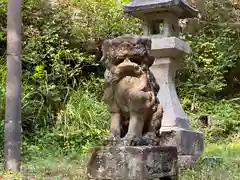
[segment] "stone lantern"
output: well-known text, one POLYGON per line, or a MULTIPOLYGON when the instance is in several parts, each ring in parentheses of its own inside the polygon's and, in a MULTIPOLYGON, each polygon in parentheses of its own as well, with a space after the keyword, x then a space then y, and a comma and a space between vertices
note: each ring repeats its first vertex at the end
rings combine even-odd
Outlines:
POLYGON ((191 52, 191 49, 187 43, 178 38, 180 30, 179 23, 179 19, 190 18, 196 17, 199 12, 188 4, 185 0, 135 0, 124 6, 124 12, 142 20, 144 25, 144 36, 150 36, 152 42, 151 53, 155 58, 155 62, 151 68, 152 71, 160 87, 158 97, 164 109, 162 124, 160 131, 162 134, 172 132, 172 136, 162 145, 173 145, 177 146, 178 152, 179 165, 186 166, 190 165, 196 161, 202 154, 204 149, 203 142, 203 133, 191 130, 189 126, 189 121, 180 104, 175 85, 175 76, 181 62, 185 55, 191 52))

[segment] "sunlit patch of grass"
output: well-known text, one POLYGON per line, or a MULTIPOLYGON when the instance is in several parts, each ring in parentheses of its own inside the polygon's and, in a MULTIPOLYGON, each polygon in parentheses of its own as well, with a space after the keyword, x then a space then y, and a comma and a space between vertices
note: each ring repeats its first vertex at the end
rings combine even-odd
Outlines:
POLYGON ((25 172, 23 173, 27 176, 35 176, 37 179, 41 177, 48 178, 62 179, 66 178, 75 179, 79 179, 84 180, 86 177, 86 172, 84 165, 85 165, 85 161, 84 157, 73 155, 74 156, 64 157, 52 157, 50 156, 43 159, 35 159, 35 161, 27 162, 24 166, 25 172))
POLYGON ((23 179, 24 176, 23 173, 13 173, 2 171, 0 171, 0 180, 19 180, 23 179))
POLYGON ((233 138, 219 142, 208 144, 206 144, 205 149, 205 156, 216 156, 222 158, 222 162, 218 163, 210 162, 201 163, 195 168, 182 171, 180 175, 180 180, 234 180, 239 180, 240 178, 240 139, 239 137, 237 138, 233 138))

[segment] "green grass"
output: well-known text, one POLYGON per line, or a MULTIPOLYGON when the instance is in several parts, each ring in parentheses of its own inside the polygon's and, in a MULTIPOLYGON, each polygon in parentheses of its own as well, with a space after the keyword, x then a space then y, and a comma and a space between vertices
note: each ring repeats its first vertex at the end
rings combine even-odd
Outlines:
POLYGON ((180 179, 183 180, 239 180, 240 178, 240 137, 238 136, 239 137, 235 137, 214 143, 210 143, 205 145, 205 152, 204 156, 213 156, 220 157, 222 158, 222 162, 218 163, 214 162, 210 163, 210 162, 201 163, 194 168, 195 169, 190 169, 182 171, 180 174, 180 179))
MULTIPOLYGON (((35 180, 54 179, 67 179, 86 180, 87 149, 91 146, 100 143, 102 138, 107 132, 109 124, 109 113, 105 104, 98 99, 95 94, 87 90, 79 89, 70 93, 70 97, 64 109, 58 113, 56 125, 52 128, 43 128, 36 130, 27 137, 24 137, 23 146, 23 174, 11 174, 0 171, 0 179, 13 180, 21 179, 23 175, 35 180)), ((222 129, 233 133, 237 131, 239 115, 238 114, 239 107, 226 102, 216 103, 208 107, 202 107, 207 110, 206 114, 214 114, 219 122, 214 124, 209 128, 204 129, 206 139, 205 142, 205 153, 203 157, 208 156, 213 156, 222 157, 223 161, 221 164, 213 163, 200 163, 193 169, 184 170, 180 172, 180 180, 240 180, 240 134, 224 140, 221 132, 226 133, 222 129), (231 124, 227 123, 230 118, 231 124)), ((3 135, 3 124, 1 124, 0 129, 3 135)), ((192 124, 193 127, 198 128, 199 124, 192 124)), ((198 122, 197 117, 190 122, 198 122)), ((0 139, 4 139, 1 135, 0 139)))
MULTIPOLYGON (((205 148, 205 152, 203 157, 210 156, 214 156, 223 158, 221 163, 200 162, 194 169, 191 169, 180 171, 180 180, 240 180, 240 135, 230 138, 214 143, 206 143, 205 148)), ((38 180, 42 180, 51 177, 51 179, 73 179, 86 180, 86 171, 87 155, 73 154, 66 157, 53 156, 54 152, 50 149, 46 149, 45 156, 40 157, 33 153, 29 154, 29 156, 25 157, 25 161, 23 162, 24 172, 25 176, 33 178, 38 180)), ((5 179, 19 179, 23 176, 21 174, 14 175, 3 173, 2 177, 5 179)))

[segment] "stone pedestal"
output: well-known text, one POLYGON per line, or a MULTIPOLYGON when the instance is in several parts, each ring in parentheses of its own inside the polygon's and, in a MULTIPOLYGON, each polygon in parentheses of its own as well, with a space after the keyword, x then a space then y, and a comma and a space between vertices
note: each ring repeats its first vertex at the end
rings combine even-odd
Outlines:
POLYGON ((161 133, 163 137, 168 137, 160 144, 163 146, 175 146, 177 147, 178 155, 178 163, 179 167, 184 168, 189 168, 194 166, 199 159, 203 152, 204 147, 203 134, 200 132, 193 131, 189 129, 185 129, 177 127, 162 127, 161 129, 161 133), (172 132, 170 137, 169 132, 172 132))
POLYGON ((188 119, 181 106, 178 96, 176 92, 175 81, 175 77, 177 69, 179 68, 180 62, 184 55, 191 52, 191 50, 188 44, 176 37, 166 37, 162 38, 152 37, 152 54, 156 59, 151 69, 153 73, 160 88, 158 95, 160 102, 163 106, 164 111, 163 115, 162 124, 160 131, 164 136, 164 133, 174 132, 172 137, 169 138, 165 145, 177 146, 178 150, 179 160, 179 165, 188 167, 202 155, 204 147, 203 146, 203 134, 199 132, 193 131, 190 129, 188 119))
POLYGON ((121 147, 102 147, 91 149, 90 160, 88 166, 88 178, 92 180, 149 180, 172 179, 177 179, 178 175, 177 156, 177 147, 163 147, 155 146, 151 147, 145 146, 123 146, 121 147))

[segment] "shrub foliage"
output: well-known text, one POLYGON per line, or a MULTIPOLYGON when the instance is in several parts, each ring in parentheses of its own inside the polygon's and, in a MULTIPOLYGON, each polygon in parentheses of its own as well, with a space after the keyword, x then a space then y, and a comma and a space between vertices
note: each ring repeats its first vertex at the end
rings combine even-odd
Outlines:
MULTIPOLYGON (((23 77, 22 120, 25 142, 35 143, 40 147, 47 147, 54 142, 63 154, 76 151, 83 151, 92 143, 98 143, 106 132, 109 122, 109 115, 105 106, 101 101, 104 69, 98 64, 101 57, 101 44, 103 40, 124 34, 141 34, 142 27, 139 21, 133 18, 125 16, 122 11, 122 5, 128 1, 103 0, 60 1, 60 4, 50 5, 42 0, 24 0, 23 9, 23 53, 22 57, 23 77)), ((237 101, 225 103, 216 99, 232 98, 238 96, 239 76, 232 75, 233 70, 239 66, 239 30, 226 27, 207 25, 194 37, 189 34, 183 34, 184 39, 189 42, 193 50, 192 54, 187 57, 177 75, 177 88, 185 110, 190 114, 197 115, 203 113, 211 115, 217 115, 217 124, 215 129, 209 132, 220 132, 224 134, 229 134, 238 130, 240 117, 236 113, 240 109, 237 101)), ((4 119, 6 60, 6 20, 7 0, 0 0, 0 90, 1 94, 0 117, 4 119)), ((204 16, 205 20, 223 20, 223 15, 215 14, 211 8, 215 4, 227 6, 230 4, 220 4, 216 1, 208 1, 204 16)))

